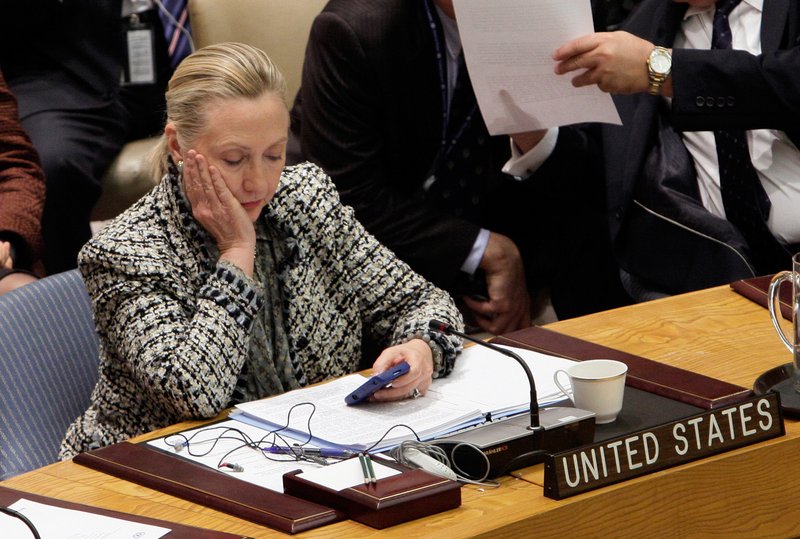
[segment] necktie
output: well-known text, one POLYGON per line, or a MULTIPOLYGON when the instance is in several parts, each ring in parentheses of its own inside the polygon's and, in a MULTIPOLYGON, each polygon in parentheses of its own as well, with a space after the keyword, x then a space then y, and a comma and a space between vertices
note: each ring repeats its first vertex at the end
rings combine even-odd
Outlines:
POLYGON ((732 36, 728 17, 733 10, 742 0, 718 0, 714 16, 711 49, 732 49, 732 36))
POLYGON ((188 17, 188 11, 187 0, 160 0, 161 7, 158 11, 161 19, 167 44, 171 67, 174 69, 180 62, 185 57, 192 52, 192 46, 190 42, 190 34, 191 30, 188 17), (181 31, 182 26, 185 31, 181 31))
MULTIPOLYGON (((721 192, 727 220, 737 227, 747 242, 751 252, 751 257, 758 273, 771 273, 784 268, 788 262, 788 253, 779 243, 769 229, 766 222, 771 210, 771 204, 751 160, 745 130, 719 130, 714 132, 719 166, 721 192)), ((712 49, 732 49, 732 37, 728 16, 741 0, 718 0, 714 16, 712 38, 712 49)))

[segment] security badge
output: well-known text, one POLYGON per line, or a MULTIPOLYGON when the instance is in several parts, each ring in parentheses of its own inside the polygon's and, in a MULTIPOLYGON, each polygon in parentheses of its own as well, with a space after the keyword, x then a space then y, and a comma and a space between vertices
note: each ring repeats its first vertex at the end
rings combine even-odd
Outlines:
POLYGON ((125 38, 124 43, 127 51, 125 68, 123 74, 123 84, 154 84, 156 80, 156 74, 154 40, 154 28, 152 24, 142 21, 139 14, 153 8, 152 0, 124 0, 122 4, 123 32, 125 38))

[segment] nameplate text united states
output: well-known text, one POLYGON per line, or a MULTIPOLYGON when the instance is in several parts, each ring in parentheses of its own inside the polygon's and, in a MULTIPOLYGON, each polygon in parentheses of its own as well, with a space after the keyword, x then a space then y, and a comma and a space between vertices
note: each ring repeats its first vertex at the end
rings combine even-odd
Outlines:
POLYGON ((778 394, 769 393, 761 396, 654 427, 548 456, 545 462, 545 497, 561 499, 604 486, 782 435, 785 433, 778 394))

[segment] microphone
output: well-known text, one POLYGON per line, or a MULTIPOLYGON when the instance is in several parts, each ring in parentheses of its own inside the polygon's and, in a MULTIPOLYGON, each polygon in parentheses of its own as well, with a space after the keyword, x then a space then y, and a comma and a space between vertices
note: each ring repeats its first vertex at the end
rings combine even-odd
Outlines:
POLYGON ((429 323, 429 329, 446 334, 452 334, 500 353, 512 358, 524 369, 529 383, 530 391, 530 424, 529 429, 533 431, 539 430, 542 428, 540 424, 539 415, 538 401, 535 383, 532 373, 528 365, 519 355, 514 352, 491 343, 472 337, 467 334, 457 331, 449 325, 443 322, 432 319, 429 323))
POLYGON ((550 407, 539 410, 534 377, 526 362, 517 354, 505 348, 472 337, 456 330, 444 322, 431 320, 428 325, 431 330, 441 333, 454 335, 512 358, 524 369, 530 386, 530 416, 520 415, 487 422, 431 441, 432 445, 438 446, 448 454, 454 469, 470 479, 481 481, 494 478, 510 471, 541 462, 546 455, 594 442, 595 413, 577 408, 550 407))

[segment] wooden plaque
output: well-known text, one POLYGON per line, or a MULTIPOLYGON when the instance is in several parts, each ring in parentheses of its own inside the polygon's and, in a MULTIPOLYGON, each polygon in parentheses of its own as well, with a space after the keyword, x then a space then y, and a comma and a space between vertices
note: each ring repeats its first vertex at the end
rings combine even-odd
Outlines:
POLYGON ((545 460, 545 496, 554 499, 561 499, 618 482, 785 434, 778 393, 769 393, 764 395, 643 430, 551 455, 545 460))

